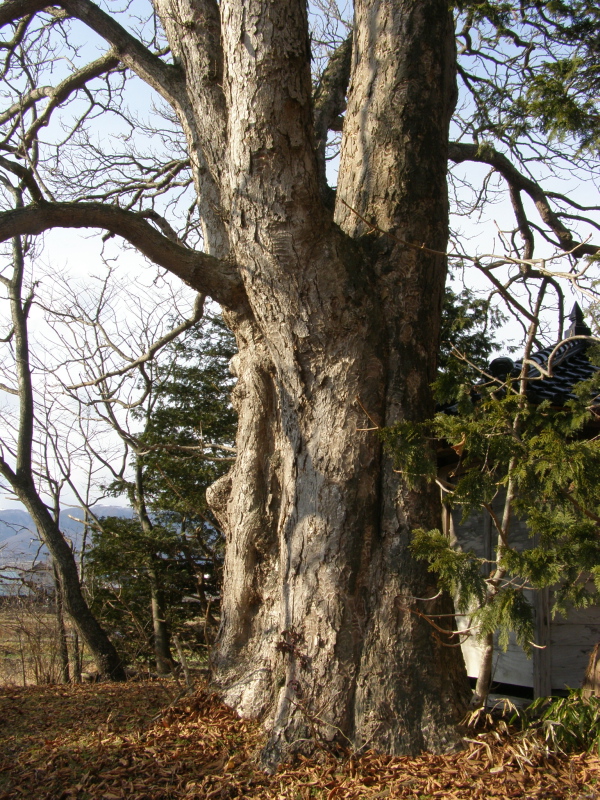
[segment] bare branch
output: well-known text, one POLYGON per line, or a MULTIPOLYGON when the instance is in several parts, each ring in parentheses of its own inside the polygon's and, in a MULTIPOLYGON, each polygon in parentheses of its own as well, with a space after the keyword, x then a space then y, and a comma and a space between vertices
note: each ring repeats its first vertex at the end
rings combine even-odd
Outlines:
MULTIPOLYGON (((456 163, 471 161, 488 164, 501 174, 515 193, 525 191, 533 201, 543 221, 553 232, 557 236, 559 245, 563 250, 572 252, 575 257, 580 257, 584 255, 594 255, 600 251, 598 246, 586 243, 577 243, 574 239, 572 234, 563 224, 557 214, 551 207, 546 194, 537 183, 524 175, 517 169, 505 155, 497 151, 489 145, 481 146, 474 144, 451 142, 449 146, 449 158, 456 163)), ((519 220, 519 227, 523 224, 519 220)))
POLYGON ((211 443, 207 444, 194 446, 192 445, 188 446, 173 444, 161 444, 150 446, 143 446, 139 445, 135 450, 137 456, 143 456, 153 452, 162 452, 186 454, 218 462, 236 462, 236 456, 217 456, 211 453, 204 452, 210 448, 216 448, 236 453, 237 449, 216 444, 211 443))
MULTIPOLYGON (((71 16, 80 20, 112 45, 120 60, 160 93, 172 105, 184 86, 183 74, 178 67, 167 64, 154 54, 110 16, 89 0, 67 0, 56 4, 62 8, 71 16)), ((48 3, 43 0, 9 0, 0 6, 0 27, 30 14, 46 11, 48 3)))
POLYGON ((502 298, 506 301, 509 306, 513 306, 515 308, 524 316, 532 322, 535 321, 535 317, 520 303, 516 300, 493 274, 489 267, 485 267, 476 259, 474 259, 475 266, 488 278, 502 298))
POLYGON ((10 160, 4 157, 0 156, 0 166, 13 174, 20 179, 23 185, 29 192, 34 202, 43 202, 45 198, 37 182, 35 177, 31 171, 21 164, 10 160))
POLYGON ((107 230, 124 238, 153 262, 173 273, 197 291, 204 293, 229 309, 239 309, 245 305, 245 295, 242 282, 234 265, 204 253, 186 248, 162 235, 139 214, 110 205, 98 203, 43 203, 0 213, 0 242, 16 236, 28 234, 35 235, 51 228, 78 228, 93 227, 107 230))
POLYGON ((350 77, 350 73, 352 53, 352 33, 348 38, 335 50, 321 78, 314 94, 314 126, 318 160, 321 179, 325 186, 325 155, 328 131, 332 129, 339 117, 346 110, 346 94, 350 77))
POLYGON ((32 15, 45 9, 48 4, 37 0, 8 0, 0 6, 0 26, 4 26, 8 23, 18 20, 26 16, 32 15))
MULTIPOLYGON (((54 88, 44 86, 45 96, 50 99, 45 108, 26 133, 23 142, 23 148, 27 147, 41 128, 47 126, 53 111, 71 95, 90 81, 115 69, 119 66, 120 60, 114 52, 110 52, 71 75, 54 88)), ((22 109, 16 104, 0 118, 0 122, 6 121, 14 109, 21 111, 30 106, 40 98, 39 94, 41 90, 37 89, 24 98, 22 109), (37 95, 34 100, 33 95, 37 95)))
POLYGON ((202 318, 204 311, 205 295, 198 295, 195 300, 193 312, 191 317, 185 320, 151 345, 145 353, 136 359, 128 361, 126 365, 119 369, 108 372, 90 381, 68 386, 65 388, 72 390, 90 386, 97 386, 111 377, 121 376, 132 370, 153 359, 157 352, 170 342, 175 340, 180 334, 188 330, 202 318))

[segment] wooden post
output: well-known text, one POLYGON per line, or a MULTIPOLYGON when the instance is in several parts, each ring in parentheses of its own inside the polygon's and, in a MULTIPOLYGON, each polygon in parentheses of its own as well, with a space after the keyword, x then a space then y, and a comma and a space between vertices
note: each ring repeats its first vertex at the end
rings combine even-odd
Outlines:
POLYGON ((583 695, 586 699, 592 696, 600 697, 600 641, 594 647, 590 655, 583 683, 583 695))
POLYGON ((551 627, 550 606, 550 591, 547 587, 536 591, 534 595, 535 637, 535 645, 533 655, 533 680, 534 698, 550 696, 552 689, 552 681, 551 677, 552 667, 552 656, 550 631, 551 627))

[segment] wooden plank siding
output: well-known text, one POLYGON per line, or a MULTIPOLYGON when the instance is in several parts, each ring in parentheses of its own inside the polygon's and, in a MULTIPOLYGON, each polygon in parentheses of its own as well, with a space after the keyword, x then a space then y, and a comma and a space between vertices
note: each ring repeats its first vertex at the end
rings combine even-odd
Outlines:
MULTIPOLYGON (((542 645, 543 649, 534 648, 533 658, 528 658, 512 638, 506 654, 498 647, 494 660, 493 682, 532 688, 535 696, 546 696, 553 692, 581 686, 589 656, 596 643, 600 641, 600 607, 596 606, 583 609, 572 609, 567 616, 557 615, 553 618, 551 614, 552 594, 550 590, 536 592, 526 592, 534 607, 535 621, 535 644, 542 645)), ((479 557, 489 559, 495 548, 496 538, 487 514, 474 514, 462 522, 460 512, 453 512, 451 519, 446 521, 444 527, 450 535, 454 535, 462 550, 471 550, 479 557)), ((462 649, 469 677, 477 677, 482 652, 475 635, 471 635, 463 641, 462 649)), ((533 545, 526 525, 515 519, 512 542, 522 543, 523 547, 533 545)), ((469 617, 458 617, 457 625, 463 631, 469 626, 469 617)), ((494 503, 494 509, 497 513, 502 514, 503 498, 498 498, 494 503)))

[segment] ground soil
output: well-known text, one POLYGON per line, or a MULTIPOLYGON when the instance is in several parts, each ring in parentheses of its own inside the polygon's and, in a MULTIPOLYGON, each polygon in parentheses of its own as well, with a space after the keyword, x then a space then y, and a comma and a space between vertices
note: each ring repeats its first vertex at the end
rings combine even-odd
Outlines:
POLYGON ((600 799, 600 760, 597 755, 576 754, 568 757, 525 758, 510 738, 499 738, 489 734, 472 734, 463 751, 442 757, 425 754, 415 758, 390 758, 368 752, 358 757, 349 754, 334 756, 324 750, 321 759, 299 760, 269 777, 257 768, 255 757, 261 746, 262 736, 259 724, 240 720, 203 687, 192 696, 177 698, 178 685, 167 681, 146 681, 121 684, 0 688, 0 799, 76 800, 215 800, 224 798, 358 800, 377 798, 540 798, 590 800, 600 799))

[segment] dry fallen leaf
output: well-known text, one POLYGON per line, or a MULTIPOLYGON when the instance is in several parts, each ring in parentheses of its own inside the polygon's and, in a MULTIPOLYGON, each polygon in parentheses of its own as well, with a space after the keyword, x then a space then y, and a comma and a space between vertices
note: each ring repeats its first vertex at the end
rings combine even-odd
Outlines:
POLYGON ((257 723, 241 719, 204 689, 164 710, 165 686, 133 682, 128 684, 103 684, 6 690, 2 699, 3 724, 0 751, 0 800, 22 798, 78 800, 220 800, 237 797, 246 800, 300 800, 315 797, 331 800, 365 800, 427 797, 457 800, 522 798, 529 800, 600 800, 600 760, 594 755, 582 754, 545 760, 541 756, 522 753, 509 735, 483 736, 466 743, 465 750, 446 756, 425 754, 415 757, 392 758, 371 752, 344 761, 328 756, 318 762, 303 758, 270 777, 259 771, 251 757, 261 746, 262 733, 257 723), (110 730, 103 727, 110 716, 110 730))

